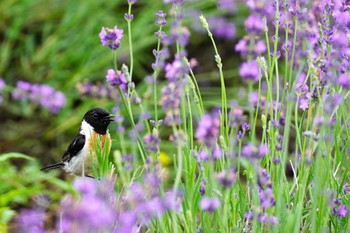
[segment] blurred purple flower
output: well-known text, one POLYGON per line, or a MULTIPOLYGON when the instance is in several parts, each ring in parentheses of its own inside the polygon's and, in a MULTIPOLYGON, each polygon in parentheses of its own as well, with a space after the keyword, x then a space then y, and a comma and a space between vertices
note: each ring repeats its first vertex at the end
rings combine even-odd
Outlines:
POLYGON ((216 17, 211 17, 207 20, 210 27, 211 32, 217 37, 220 38, 230 40, 234 39, 236 35, 236 30, 235 25, 227 20, 227 19, 223 17, 215 16, 216 17))
POLYGON ((57 91, 52 87, 48 85, 44 84, 32 84, 28 82, 22 81, 18 81, 15 88, 11 93, 13 98, 19 100, 28 100, 50 110, 52 113, 56 113, 66 104, 66 99, 63 93, 59 91, 57 91))
POLYGON ((221 158, 223 154, 223 152, 221 148, 217 145, 212 151, 212 158, 215 160, 217 160, 221 158))
POLYGON ((81 232, 93 232, 97 231, 108 232, 131 232, 143 225, 149 224, 153 218, 159 217, 167 211, 179 211, 181 199, 180 195, 168 190, 163 196, 159 190, 160 184, 160 180, 157 173, 148 172, 144 178, 143 183, 133 183, 129 188, 125 188, 122 193, 116 194, 114 188, 114 182, 108 179, 103 179, 99 181, 85 178, 77 178, 74 182, 74 186, 80 195, 78 199, 71 195, 67 195, 61 202, 61 216, 57 223, 57 229, 62 232, 76 232, 77 228, 81 232))
POLYGON ((246 20, 244 24, 246 29, 248 33, 259 34, 260 34, 266 30, 266 26, 261 17, 254 15, 250 15, 246 20))
POLYGON ((60 208, 61 210, 61 217, 57 223, 57 228, 63 232, 73 232, 78 228, 80 232, 99 231, 110 231, 113 229, 117 215, 116 209, 115 209, 111 200, 116 197, 113 189, 111 189, 112 183, 103 180, 99 182, 95 180, 87 178, 77 178, 74 182, 74 186, 81 196, 79 200, 75 200, 72 196, 68 195, 62 200, 60 208))
POLYGON ((21 212, 17 217, 17 223, 19 227, 19 233, 43 233, 45 232, 44 227, 45 213, 43 210, 37 209, 28 209, 21 211, 21 212))
POLYGON ((208 161, 209 159, 209 154, 207 150, 205 149, 200 149, 198 152, 198 158, 199 160, 197 161, 201 162, 204 161, 208 161))
POLYGON ((101 31, 99 34, 100 39, 103 46, 109 46, 112 50, 116 50, 120 45, 120 40, 122 39, 123 35, 123 30, 117 28, 117 26, 115 26, 114 29, 113 29, 102 27, 101 31))
POLYGON ((220 205, 220 201, 219 199, 215 197, 216 198, 209 198, 205 196, 203 196, 200 202, 200 208, 205 211, 210 212, 214 212, 220 205))
POLYGON ((228 188, 232 187, 236 180, 236 174, 234 170, 235 169, 226 169, 221 172, 216 174, 216 177, 219 182, 223 187, 228 188))
POLYGON ((224 10, 232 12, 236 12, 237 8, 237 4, 235 0, 218 0, 217 3, 218 8, 224 10))
POLYGON ((261 159, 269 153, 268 145, 266 144, 260 144, 258 148, 251 143, 249 143, 245 145, 242 150, 242 156, 251 159, 261 159))
POLYGON ((266 52, 266 46, 264 41, 260 40, 256 41, 254 45, 255 46, 249 46, 249 38, 244 38, 238 41, 238 42, 235 46, 235 51, 240 52, 241 56, 243 57, 247 57, 248 55, 252 55, 255 57, 261 55, 261 54, 266 52))
POLYGON ((158 131, 154 129, 152 133, 148 133, 144 135, 143 140, 147 151, 150 152, 157 152, 159 149, 160 137, 159 139, 158 131))
POLYGON ((239 73, 243 80, 246 81, 250 80, 251 81, 256 82, 259 80, 261 73, 260 75, 260 70, 255 60, 250 60, 252 61, 248 61, 241 64, 239 71, 239 73))
POLYGON ((233 106, 235 107, 232 107, 229 113, 229 125, 232 127, 237 127, 241 125, 245 119, 244 118, 244 113, 242 108, 233 106))
POLYGON ((179 116, 180 112, 181 96, 182 91, 182 87, 181 83, 175 82, 169 82, 168 84, 161 89, 161 93, 160 104, 161 105, 163 110, 166 114, 164 121, 166 125, 176 124, 180 124, 181 120, 179 116))
POLYGON ((200 143, 203 143, 210 148, 214 148, 216 145, 220 131, 220 118, 215 114, 211 115, 209 114, 205 114, 201 119, 197 128, 196 135, 196 137, 200 143))
POLYGON ((306 93, 308 94, 305 94, 301 96, 300 96, 298 104, 299 104, 299 108, 303 110, 304 111, 305 111, 309 108, 310 98, 310 93, 306 93))
POLYGON ((116 85, 120 86, 120 87, 123 91, 127 90, 128 82, 128 81, 125 76, 125 74, 118 70, 117 69, 117 73, 114 69, 109 69, 107 70, 106 81, 112 86, 116 86, 116 85))
POLYGON ((104 84, 94 84, 90 82, 86 81, 82 83, 78 83, 76 86, 77 91, 82 95, 86 96, 90 96, 94 98, 100 99, 103 98, 107 98, 111 100, 115 100, 118 96, 118 94, 119 94, 117 90, 111 86, 107 86, 104 84))
POLYGON ((278 223, 278 221, 277 217, 271 215, 270 217, 267 213, 258 213, 251 211, 249 211, 245 213, 245 219, 250 220, 254 220, 252 219, 256 216, 260 222, 266 224, 270 224, 274 225, 278 223))
POLYGON ((172 62, 174 63, 168 63, 165 67, 165 75, 168 80, 172 82, 177 81, 184 78, 188 72, 189 71, 188 66, 181 61, 181 60, 177 58, 172 62))
POLYGON ((266 188, 268 189, 260 190, 259 191, 259 196, 262 208, 265 209, 275 206, 275 200, 273 192, 271 188, 266 188))
POLYGON ((349 73, 345 73, 340 75, 338 78, 338 82, 341 86, 345 88, 350 89, 350 71, 349 73))

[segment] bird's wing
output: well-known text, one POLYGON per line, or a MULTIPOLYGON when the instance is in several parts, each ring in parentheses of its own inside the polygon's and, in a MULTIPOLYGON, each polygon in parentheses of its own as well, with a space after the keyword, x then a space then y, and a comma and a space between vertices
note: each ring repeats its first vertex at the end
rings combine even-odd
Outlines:
POLYGON ((62 160, 63 162, 70 161, 71 158, 75 156, 81 151, 84 146, 85 142, 85 135, 83 135, 79 133, 76 137, 70 144, 64 154, 62 158, 62 160))

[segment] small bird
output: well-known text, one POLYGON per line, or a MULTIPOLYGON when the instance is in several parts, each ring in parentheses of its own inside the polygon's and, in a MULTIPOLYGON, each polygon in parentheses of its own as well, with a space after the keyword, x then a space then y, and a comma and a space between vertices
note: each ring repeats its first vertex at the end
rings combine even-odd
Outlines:
POLYGON ((62 161, 56 164, 45 167, 40 170, 45 171, 62 167, 66 172, 69 172, 79 176, 85 176, 92 171, 92 164, 91 158, 95 158, 93 147, 94 143, 99 135, 101 138, 101 147, 103 148, 107 139, 109 141, 108 145, 111 146, 111 140, 110 135, 107 131, 108 125, 114 120, 114 116, 104 109, 100 108, 94 108, 88 111, 87 111, 83 118, 80 129, 76 137, 70 144, 64 153, 62 157, 62 161))

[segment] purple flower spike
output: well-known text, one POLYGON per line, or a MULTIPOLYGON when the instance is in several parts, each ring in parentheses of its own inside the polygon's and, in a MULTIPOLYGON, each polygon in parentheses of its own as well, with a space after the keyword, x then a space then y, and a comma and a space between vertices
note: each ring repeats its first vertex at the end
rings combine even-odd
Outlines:
POLYGON ((157 19, 156 24, 159 25, 164 25, 166 24, 166 20, 165 18, 167 14, 162 11, 160 11, 156 13, 157 19))
POLYGON ((251 33, 260 34, 264 31, 266 30, 265 24, 261 18, 255 15, 250 15, 246 20, 244 24, 246 28, 247 32, 251 33))
POLYGON ((217 174, 216 173, 216 177, 219 182, 223 187, 228 188, 229 188, 235 183, 236 179, 236 174, 234 170, 232 169, 227 169, 229 170, 225 170, 217 174))
POLYGON ((12 97, 17 100, 23 100, 30 101, 50 110, 52 113, 56 113, 65 105, 66 101, 65 97, 63 93, 56 90, 52 87, 48 85, 44 84, 32 84, 28 82, 22 81, 18 81, 15 88, 12 92, 12 97))
POLYGON ((210 115, 209 114, 205 114, 201 119, 197 129, 196 136, 196 137, 200 143, 205 143, 208 147, 213 148, 216 146, 216 142, 217 142, 220 130, 220 121, 219 117, 210 115))
POLYGON ((100 39, 103 46, 109 46, 112 50, 116 50, 120 45, 120 40, 122 39, 123 35, 123 30, 117 28, 117 26, 115 26, 114 29, 107 28, 103 27, 102 28, 101 32, 99 34, 100 39))
POLYGON ((17 220, 18 225, 20 229, 20 232, 35 233, 44 233, 44 225, 45 213, 43 210, 37 209, 26 209, 28 210, 24 210, 18 215, 17 220))
POLYGON ((106 80, 112 86, 116 86, 116 85, 120 86, 122 90, 126 90, 128 85, 128 81, 125 76, 125 74, 118 70, 116 71, 112 69, 108 69, 107 71, 106 80))
POLYGON ((210 212, 214 212, 220 205, 220 200, 217 198, 212 198, 212 199, 205 196, 201 199, 200 204, 200 208, 205 211, 210 212))
POLYGON ((250 80, 254 82, 256 82, 259 80, 260 76, 260 70, 256 62, 257 61, 252 60, 252 61, 245 62, 241 64, 239 71, 239 73, 243 80, 246 81, 250 80))
POLYGON ((343 74, 341 74, 338 79, 338 83, 343 87, 349 89, 350 89, 350 73, 345 74, 347 73, 343 74))

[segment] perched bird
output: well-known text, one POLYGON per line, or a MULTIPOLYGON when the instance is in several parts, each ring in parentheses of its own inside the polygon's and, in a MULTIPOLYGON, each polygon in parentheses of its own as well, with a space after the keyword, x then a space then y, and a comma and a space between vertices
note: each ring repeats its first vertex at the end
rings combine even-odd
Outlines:
POLYGON ((113 121, 114 116, 104 109, 100 108, 94 108, 85 113, 83 118, 80 129, 77 135, 74 139, 70 144, 64 153, 61 162, 45 167, 40 170, 47 171, 53 169, 62 167, 65 171, 81 176, 85 176, 92 171, 92 158, 95 158, 96 155, 94 154, 93 145, 96 145, 96 140, 99 135, 101 138, 101 147, 103 148, 107 139, 109 141, 108 145, 111 146, 111 139, 109 133, 107 132, 107 128, 111 121, 113 121))

